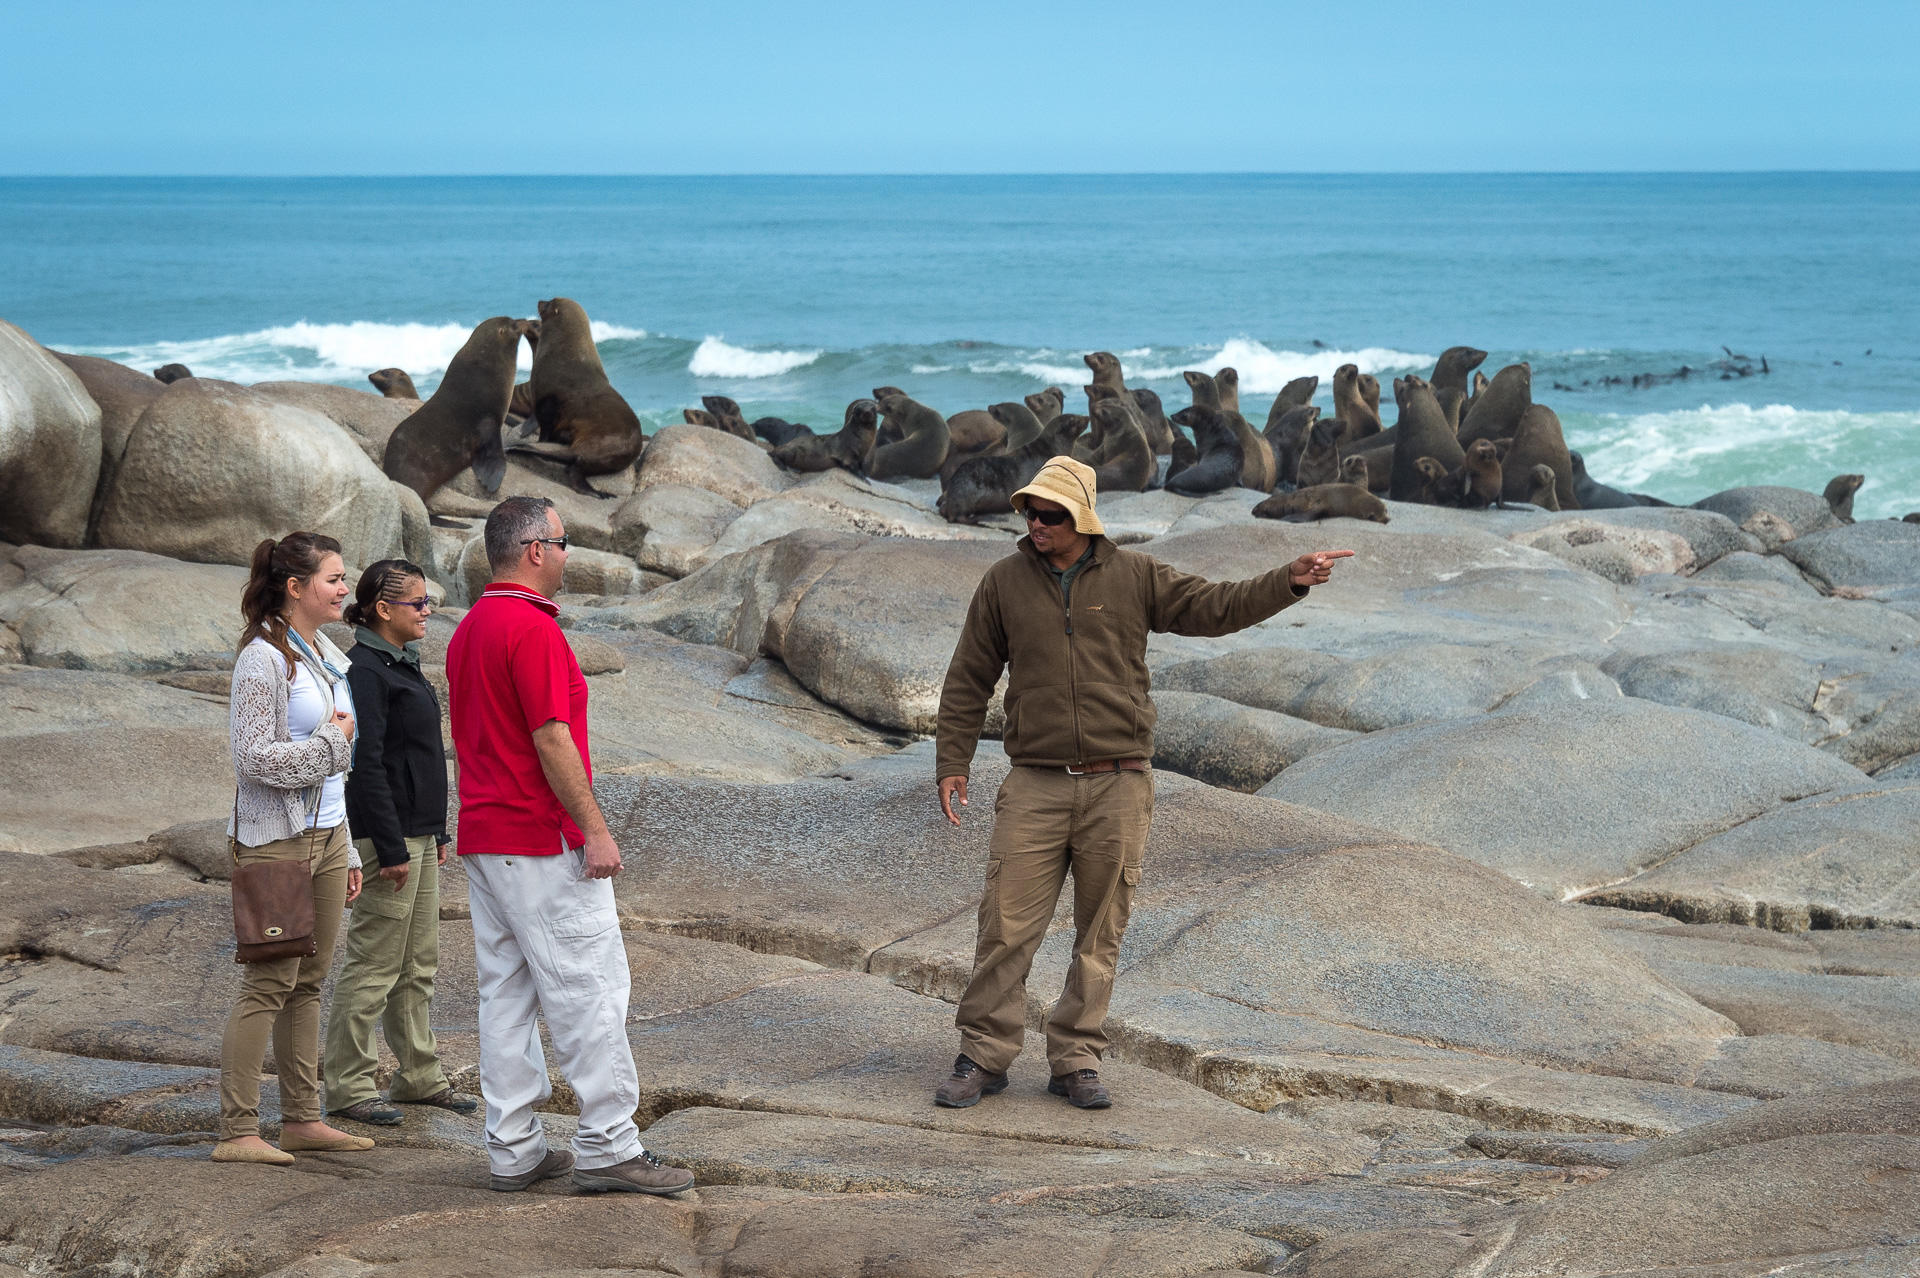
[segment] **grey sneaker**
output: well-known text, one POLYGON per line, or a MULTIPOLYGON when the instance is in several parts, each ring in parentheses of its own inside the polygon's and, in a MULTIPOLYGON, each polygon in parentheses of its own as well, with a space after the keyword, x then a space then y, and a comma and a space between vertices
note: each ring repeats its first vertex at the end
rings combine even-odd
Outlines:
POLYGON ((404 1112, 376 1096, 332 1111, 331 1115, 345 1118, 362 1124, 386 1126, 399 1125, 404 1121, 404 1112))
POLYGON ((661 1163, 651 1152, 644 1150, 636 1157, 611 1166, 586 1170, 576 1168, 571 1176, 576 1189, 594 1192, 607 1191, 635 1192, 662 1195, 679 1193, 693 1186, 694 1176, 689 1170, 661 1163))
POLYGON ((548 1150, 540 1163, 529 1171, 512 1176, 492 1175, 490 1182, 490 1189, 500 1192, 522 1192, 538 1181, 558 1177, 572 1170, 575 1156, 568 1150, 548 1150))

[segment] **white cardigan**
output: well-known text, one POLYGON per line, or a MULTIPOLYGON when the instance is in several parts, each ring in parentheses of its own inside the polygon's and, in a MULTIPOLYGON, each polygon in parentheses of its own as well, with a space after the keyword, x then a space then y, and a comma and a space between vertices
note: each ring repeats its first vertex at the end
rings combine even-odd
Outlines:
MULTIPOLYGON (((253 641, 242 648, 234 665, 230 699, 230 733, 237 790, 235 818, 228 831, 242 846, 255 847, 296 836, 308 827, 319 786, 331 775, 348 770, 352 749, 344 733, 332 721, 321 725, 307 741, 293 742, 288 727, 288 705, 291 685, 284 658, 268 644, 253 641)), ((323 634, 317 637, 321 657, 344 668, 347 659, 323 634)), ((361 865, 357 851, 349 851, 349 866, 361 865)))

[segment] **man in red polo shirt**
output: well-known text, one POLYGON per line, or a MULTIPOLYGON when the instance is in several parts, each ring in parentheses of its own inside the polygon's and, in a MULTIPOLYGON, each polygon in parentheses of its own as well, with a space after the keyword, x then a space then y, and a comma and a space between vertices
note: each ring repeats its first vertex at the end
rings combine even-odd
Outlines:
POLYGON ((494 1190, 515 1191, 570 1171, 578 1188, 667 1194, 691 1187, 691 1172, 663 1164, 642 1148, 633 1116, 639 1102, 637 1075, 624 1031, 631 981, 610 880, 622 869, 621 855, 592 794, 587 728, 588 687, 556 618, 568 541, 557 511, 545 498, 511 497, 490 512, 483 537, 493 579, 456 629, 447 656, 451 719, 459 772, 459 850, 468 879, 479 988, 480 1087, 487 1104, 486 1133, 494 1190), (552 1093, 537 1024, 543 1015, 564 1077, 580 1099, 580 1117, 571 1152, 550 1150, 534 1107, 552 1093))

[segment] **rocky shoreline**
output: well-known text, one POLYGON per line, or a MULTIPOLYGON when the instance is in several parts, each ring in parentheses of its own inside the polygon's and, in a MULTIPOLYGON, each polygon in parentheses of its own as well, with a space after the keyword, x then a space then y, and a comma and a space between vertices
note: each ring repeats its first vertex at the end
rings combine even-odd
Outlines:
MULTIPOLYGON (((244 556, 257 538, 306 524, 341 535, 354 562, 400 552, 427 566, 447 602, 423 645, 430 678, 480 573, 474 541, 488 500, 465 474, 423 504, 378 471, 384 437, 410 410, 340 386, 206 384, 150 417, 156 393, 97 367, 81 377, 8 327, 0 357, 0 686, 0 1275, 710 1274, 1294 1274, 1323 1276, 1908 1274, 1920 1256, 1920 524, 1839 521, 1815 492, 1736 489, 1719 508, 1471 511, 1388 502, 1390 523, 1256 521, 1253 492, 1115 494, 1100 503, 1109 530, 1186 571, 1242 578, 1333 540, 1358 551, 1333 586, 1242 636, 1153 639, 1158 814, 1112 1008, 1114 1110, 1083 1113, 1047 1096, 1036 1049, 1005 1094, 970 1111, 935 1110, 927 1099, 953 1052, 952 1007, 966 974, 999 752, 984 749, 966 824, 937 821, 926 731, 973 583, 1013 542, 1012 522, 951 526, 932 509, 938 486, 783 473, 757 444, 694 425, 662 429, 608 498, 583 495, 542 459, 514 455, 502 491, 552 496, 576 541, 561 613, 589 680, 598 790, 630 867, 615 883, 635 982, 630 1026, 649 1145, 697 1170, 701 1187, 677 1202, 487 1193, 478 1120, 413 1114, 370 1155, 304 1156, 292 1170, 211 1165, 220 1033, 234 984, 221 817, 230 796, 225 697, 244 556)), ((463 877, 449 867, 435 1026, 457 1084, 473 1085, 475 996, 463 877)), ((1041 948, 1032 989, 1056 989, 1071 945, 1070 914, 1041 948)), ((570 1095, 557 1078, 549 1127, 566 1132, 570 1095)))

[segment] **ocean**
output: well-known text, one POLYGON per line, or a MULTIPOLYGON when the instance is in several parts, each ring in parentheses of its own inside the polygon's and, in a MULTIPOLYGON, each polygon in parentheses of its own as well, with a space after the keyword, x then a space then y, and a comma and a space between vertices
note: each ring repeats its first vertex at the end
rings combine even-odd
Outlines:
POLYGON ((1305 175, 332 179, 0 179, 0 315, 52 347, 243 381, 302 378, 367 388, 367 372, 399 365, 428 393, 473 324, 492 314, 532 315, 538 298, 570 295, 588 309, 610 377, 651 427, 674 422, 704 394, 729 394, 746 410, 837 430, 845 403, 890 383, 950 414, 1060 384, 1077 404, 1089 349, 1119 353, 1130 383, 1156 388, 1171 410, 1187 403, 1182 369, 1238 368, 1246 414, 1256 421, 1288 378, 1318 373, 1326 405, 1333 368, 1349 361, 1387 381, 1462 343, 1490 351, 1484 370, 1531 360, 1536 400, 1553 406, 1596 478, 1684 504, 1731 485, 1779 483, 1820 490, 1836 472, 1865 472, 1855 514, 1881 518, 1920 508, 1920 173, 1662 175, 1305 175))

